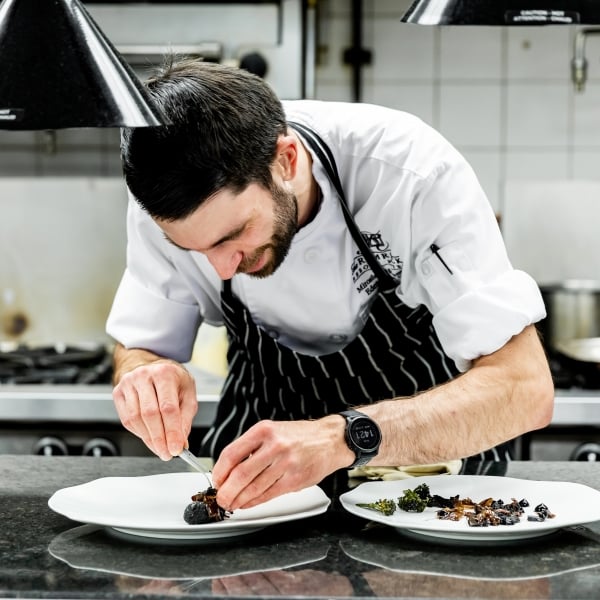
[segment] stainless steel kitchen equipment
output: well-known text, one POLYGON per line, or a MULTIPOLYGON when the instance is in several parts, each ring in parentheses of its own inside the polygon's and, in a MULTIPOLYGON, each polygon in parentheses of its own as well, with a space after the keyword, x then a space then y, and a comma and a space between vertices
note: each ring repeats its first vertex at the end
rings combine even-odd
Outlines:
POLYGON ((202 58, 206 60, 241 66, 257 73, 263 72, 265 80, 272 84, 280 97, 287 99, 307 97, 314 87, 314 5, 300 0, 273 0, 233 2, 226 0, 198 0, 193 2, 135 1, 120 2, 85 0, 86 6, 94 18, 141 79, 145 79, 152 68, 161 64, 165 53, 202 58))
MULTIPOLYGON (((123 181, 118 177, 7 177, 0 180, 0 403, 0 454, 149 455, 143 443, 123 428, 113 405, 110 382, 112 341, 104 334, 105 321, 125 263, 125 218, 127 199, 123 181)), ((309 53, 307 28, 306 7, 302 0, 281 0, 254 2, 137 2, 85 2, 86 7, 115 46, 122 50, 136 70, 162 63, 162 53, 172 51, 244 67, 264 69, 264 77, 283 99, 302 98, 313 70, 305 68, 309 53)), ((189 441, 192 452, 213 418, 223 377, 192 363, 187 365, 195 377, 199 407, 189 441)))
POLYGON ((573 55, 571 61, 571 78, 576 92, 584 92, 588 76, 588 61, 585 53, 586 41, 587 37, 600 35, 600 28, 594 27, 587 27, 578 30, 575 36, 573 46, 573 55))
POLYGON ((540 330, 543 335, 545 345, 554 350, 559 350, 557 343, 575 339, 591 338, 600 336, 600 281, 592 280, 579 280, 575 279, 548 285, 541 285, 542 294, 546 306, 547 316, 540 325, 540 330))
POLYGON ((580 362, 589 363, 597 369, 600 365, 600 337, 589 337, 587 338, 575 338, 557 342, 556 347, 561 354, 573 360, 580 362))
MULTIPOLYGON (((121 455, 142 456, 151 454, 141 441, 122 427, 114 406, 111 393, 112 355, 111 347, 99 345, 63 346, 36 346, 20 345, 12 347, 6 343, 0 347, 0 454, 83 455, 94 456, 121 455)), ((192 448, 197 444, 214 416, 222 379, 191 365, 186 365, 195 377, 199 410, 195 418, 190 443, 192 448)))
POLYGON ((538 326, 548 355, 556 389, 554 417, 549 428, 522 436, 523 457, 538 460, 598 459, 593 449, 600 443, 600 378, 596 368, 567 356, 558 347, 559 340, 597 336, 600 314, 595 308, 600 290, 600 238, 597 234, 597 224, 600 220, 600 182, 588 180, 515 180, 506 181, 503 202, 502 231, 510 259, 514 266, 529 273, 540 285, 548 315, 538 326))

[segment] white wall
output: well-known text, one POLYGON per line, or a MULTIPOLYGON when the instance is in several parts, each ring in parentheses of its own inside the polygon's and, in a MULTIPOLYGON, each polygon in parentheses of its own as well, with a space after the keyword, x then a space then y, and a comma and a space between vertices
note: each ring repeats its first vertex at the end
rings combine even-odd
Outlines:
MULTIPOLYGON (((395 107, 418 115, 439 130, 463 152, 473 165, 497 212, 502 213, 505 180, 542 180, 600 179, 600 36, 588 38, 586 52, 589 62, 588 82, 583 93, 575 92, 570 77, 570 63, 576 27, 432 27, 403 24, 400 19, 411 0, 365 0, 364 47, 373 50, 373 64, 364 68, 363 101, 395 107)), ((325 0, 321 5, 323 20, 320 33, 327 50, 320 52, 322 63, 317 70, 317 97, 324 99, 351 100, 351 68, 342 65, 341 54, 351 41, 350 3, 344 0, 325 0)))

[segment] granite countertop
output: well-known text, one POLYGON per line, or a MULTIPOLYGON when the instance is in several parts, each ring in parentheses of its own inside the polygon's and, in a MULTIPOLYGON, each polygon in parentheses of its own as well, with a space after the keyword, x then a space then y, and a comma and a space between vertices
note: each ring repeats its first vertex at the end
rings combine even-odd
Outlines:
MULTIPOLYGON (((20 456, 0 455, 0 517, 3 530, 0 540, 0 597, 33 598, 139 599, 143 598, 373 598, 458 598, 597 599, 600 586, 600 521, 516 544, 467 546, 463 543, 447 544, 410 538, 385 525, 376 525, 345 512, 336 497, 348 488, 345 472, 327 480, 321 487, 334 500, 325 514, 268 527, 253 535, 213 544, 179 544, 118 538, 101 528, 72 521, 48 508, 48 499, 58 489, 109 476, 132 476, 184 471, 181 461, 165 463, 153 458, 113 458, 20 456)), ((502 475, 519 478, 578 482, 600 490, 600 468, 594 463, 514 462, 502 465, 485 465, 477 474, 502 475)))

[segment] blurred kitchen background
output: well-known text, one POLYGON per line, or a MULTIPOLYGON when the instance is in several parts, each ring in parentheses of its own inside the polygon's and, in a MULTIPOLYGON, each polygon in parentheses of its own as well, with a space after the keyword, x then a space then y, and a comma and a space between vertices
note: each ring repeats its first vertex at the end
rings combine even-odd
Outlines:
MULTIPOLYGON (((600 235, 600 37, 595 30, 584 36, 582 26, 506 27, 429 27, 400 23, 410 0, 282 0, 271 2, 84 2, 86 8, 142 79, 164 50, 240 65, 263 74, 282 98, 309 98, 376 103, 414 113, 445 135, 471 162, 499 219, 514 264, 530 272, 545 289, 550 307, 576 313, 576 325, 567 313, 569 337, 595 341, 600 334, 600 235), (576 85, 571 74, 576 44, 590 62, 586 80, 576 85)), ((97 348, 111 348, 103 326, 124 266, 126 196, 119 165, 119 133, 116 128, 48 131, 0 131, 0 351, 18 352, 17 365, 32 364, 35 372, 14 378, 9 372, 9 361, 0 355, 0 452, 82 453, 95 454, 144 452, 119 432, 110 398, 110 360, 97 348), (49 365, 58 366, 58 380, 39 373, 49 365), (41 349, 50 349, 50 359, 37 360, 41 349), (69 370, 77 359, 83 359, 81 371, 69 370)), ((547 346, 557 372, 557 406, 552 426, 543 432, 522 438, 522 458, 600 460, 600 359, 594 346, 585 358, 566 354, 567 360, 555 364, 555 348, 547 346)), ((199 372, 199 430, 210 420, 224 367, 225 340, 221 329, 203 328, 191 363, 199 372)))

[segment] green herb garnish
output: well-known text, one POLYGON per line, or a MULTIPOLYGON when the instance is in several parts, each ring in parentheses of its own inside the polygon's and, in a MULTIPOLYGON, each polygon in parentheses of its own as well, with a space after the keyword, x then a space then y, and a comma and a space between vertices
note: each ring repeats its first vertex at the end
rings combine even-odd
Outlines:
POLYGON ((376 501, 371 503, 357 503, 357 506, 363 508, 379 512, 386 516, 391 516, 395 512, 396 508, 396 504, 394 500, 388 499, 380 499, 376 501))

